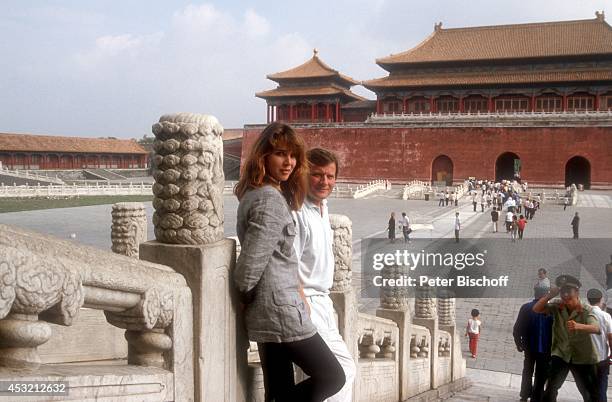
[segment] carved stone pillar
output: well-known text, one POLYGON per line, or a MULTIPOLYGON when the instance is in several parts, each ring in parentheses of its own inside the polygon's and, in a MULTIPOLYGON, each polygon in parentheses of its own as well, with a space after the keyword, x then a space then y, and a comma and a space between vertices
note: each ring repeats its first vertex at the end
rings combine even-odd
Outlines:
MULTIPOLYGON (((408 288, 404 287, 382 287, 380 290, 380 307, 376 312, 376 316, 392 320, 396 323, 399 329, 399 337, 397 345, 399 356, 399 394, 400 400, 406 400, 410 394, 408 363, 410 358, 411 322, 411 314, 408 295, 408 288)), ((410 272, 407 268, 393 265, 394 266, 385 266, 381 271, 381 275, 383 279, 398 279, 410 272)))
MULTIPOLYGON (((330 214, 330 223, 333 233, 333 249, 335 264, 333 285, 330 292, 330 297, 332 300, 338 316, 338 328, 356 364, 358 364, 359 350, 359 336, 355 330, 358 319, 357 301, 352 285, 352 222, 347 216, 335 214, 330 214)), ((359 391, 357 386, 354 386, 353 400, 359 400, 359 391)), ((357 370, 356 376, 354 384, 359 384, 359 370, 357 370)))
POLYGON ((124 202, 122 203, 117 203, 112 206, 112 224, 111 229, 112 251, 118 254, 124 255, 138 259, 139 257, 139 245, 147 240, 147 219, 144 204, 135 202, 124 202))
MULTIPOLYGON (((244 401, 246 397, 247 374, 247 353, 248 343, 241 319, 241 311, 236 290, 231 280, 232 272, 235 266, 235 244, 233 240, 223 238, 223 189, 224 185, 222 127, 215 117, 185 113, 162 116, 152 129, 156 137, 154 145, 155 154, 153 159, 155 183, 153 187, 155 212, 153 220, 157 242, 144 242, 140 247, 140 259, 169 266, 184 276, 193 296, 193 314, 195 385, 195 399, 199 401, 244 401)), ((134 346, 140 346, 144 341, 140 338, 134 346)))
POLYGON ((431 287, 427 286, 420 286, 416 288, 415 305, 415 318, 430 319, 436 318, 437 312, 436 300, 435 295, 435 289, 431 287))
POLYGON ((456 313, 455 298, 449 294, 445 294, 438 298, 438 313, 439 325, 450 326, 455 324, 456 317, 456 313))
POLYGON ((174 244, 209 244, 223 239, 223 199, 224 176, 222 163, 223 157, 223 146, 222 139, 223 129, 215 117, 186 113, 163 115, 158 123, 154 124, 152 130, 156 138, 153 147, 155 152, 153 158, 155 184, 153 188, 154 197, 153 204, 156 211, 153 217, 156 238, 159 242, 174 244))
POLYGON ((334 280, 331 291, 345 291, 351 289, 352 277, 352 223, 347 216, 335 214, 330 214, 330 224, 334 235, 333 240, 333 249, 335 265, 334 276, 334 280))

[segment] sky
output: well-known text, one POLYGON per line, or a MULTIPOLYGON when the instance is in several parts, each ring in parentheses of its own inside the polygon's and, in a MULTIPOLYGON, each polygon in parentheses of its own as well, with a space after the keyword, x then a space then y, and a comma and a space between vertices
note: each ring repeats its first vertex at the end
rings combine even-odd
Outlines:
MULTIPOLYGON (((140 138, 151 133, 151 127, 164 113, 189 112, 215 115, 225 128, 239 128, 246 124, 266 122, 266 102, 253 94, 277 86, 265 76, 294 67, 308 60, 316 47, 321 59, 333 68, 359 81, 382 77, 387 73, 374 63, 379 58, 412 48, 433 32, 435 22, 442 22, 444 28, 595 18, 595 10, 606 11, 608 24, 612 19, 612 0, 441 0, 437 1, 391 0, 226 1, 124 0, 1 0, 0 6, 0 132, 91 137, 140 138)), ((358 86, 353 88, 356 93, 374 100, 375 94, 358 86)))

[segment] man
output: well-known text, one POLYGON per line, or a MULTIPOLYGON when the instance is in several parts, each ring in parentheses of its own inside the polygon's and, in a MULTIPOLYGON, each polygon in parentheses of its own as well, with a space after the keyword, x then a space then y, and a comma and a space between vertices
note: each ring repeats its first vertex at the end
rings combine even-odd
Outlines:
POLYGON ((478 196, 476 191, 474 191, 472 197, 473 212, 477 212, 478 196))
POLYGON ((609 371, 609 358, 612 347, 612 317, 606 312, 601 310, 603 294, 599 289, 590 289, 587 293, 587 299, 593 310, 598 320, 600 328, 600 332, 591 336, 598 353, 599 361, 597 365, 597 375, 599 390, 599 401, 607 401, 607 394, 609 371))
POLYGON ((498 229, 499 213, 495 207, 494 206, 491 212, 491 217, 493 228, 493 233, 497 233, 498 229))
POLYGON ((506 232, 509 233, 511 229, 511 225, 514 217, 514 213, 510 211, 509 210, 506 214, 505 222, 506 228, 506 232))
POLYGON ((552 332, 552 317, 545 314, 533 312, 533 305, 550 290, 550 286, 543 286, 535 285, 534 290, 534 299, 522 305, 513 329, 513 336, 518 352, 524 352, 524 360, 520 396, 520 401, 527 401, 529 397, 533 402, 541 400, 550 368, 552 332), (535 370, 535 380, 532 384, 532 377, 535 370))
POLYGON ((329 296, 329 291, 333 284, 334 270, 334 257, 332 249, 333 233, 330 225, 327 204, 327 199, 333 190, 338 172, 338 159, 331 151, 315 147, 306 153, 310 165, 309 184, 308 194, 301 210, 295 213, 297 234, 294 240, 294 245, 299 261, 299 268, 298 272, 306 300, 309 305, 311 320, 316 327, 318 332, 335 355, 345 372, 346 382, 341 391, 327 400, 334 402, 348 402, 352 400, 353 383, 356 371, 354 360, 341 336, 337 327, 332 300, 329 296))
POLYGON ((410 221, 405 212, 402 212, 402 216, 398 221, 398 223, 400 227, 401 228, 405 243, 409 243, 410 241, 409 235, 411 232, 410 225, 410 221))
POLYGON ((547 271, 545 268, 542 268, 538 269, 537 274, 538 279, 536 281, 534 285, 534 287, 542 287, 549 288, 551 287, 550 280, 547 276, 547 271))
POLYGON ((576 212, 574 217, 572 221, 571 220, 571 224, 573 232, 573 239, 578 239, 579 237, 579 230, 580 218, 578 212, 576 212))
POLYGON ((590 306, 582 303, 579 298, 579 289, 581 285, 578 279, 569 275, 560 275, 556 280, 557 287, 553 287, 546 295, 539 299, 533 307, 533 312, 551 314, 553 318, 551 357, 551 370, 544 395, 543 401, 550 402, 556 401, 557 394, 564 382, 569 371, 571 371, 579 391, 585 401, 596 402, 598 397, 597 375, 596 366, 598 362, 598 356, 592 341, 590 334, 598 334, 600 329, 598 321, 590 306), (549 303, 549 300, 560 294, 560 302, 549 303))
POLYGON ((454 229, 455 235, 455 240, 457 244, 459 241, 459 236, 461 228, 461 223, 459 217, 459 212, 456 212, 455 217, 454 229))

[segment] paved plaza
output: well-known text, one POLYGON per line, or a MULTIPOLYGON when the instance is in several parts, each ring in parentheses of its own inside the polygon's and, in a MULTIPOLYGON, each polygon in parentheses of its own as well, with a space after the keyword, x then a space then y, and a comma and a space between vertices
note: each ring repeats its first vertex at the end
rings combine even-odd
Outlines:
MULTIPOLYGON (((554 268, 547 265, 546 260, 554 256, 543 253, 537 261, 525 263, 522 255, 512 250, 520 250, 520 245, 513 244, 503 228, 499 233, 492 234, 489 209, 484 212, 473 212, 471 202, 466 198, 461 200, 458 207, 438 207, 438 201, 405 201, 398 199, 394 193, 383 193, 359 200, 335 198, 330 200, 330 212, 347 215, 353 222, 354 255, 353 262, 354 275, 353 284, 358 292, 361 287, 361 240, 370 237, 386 238, 387 222, 392 211, 399 217, 402 211, 407 212, 416 230, 411 234, 412 238, 437 240, 442 237, 452 238, 455 211, 459 211, 463 225, 462 238, 485 239, 496 238, 506 242, 509 258, 516 258, 516 270, 523 270, 524 275, 536 277, 536 269, 541 266, 551 270, 550 277, 555 278, 554 268)), ((471 359, 467 351, 467 340, 463 345, 468 367, 468 374, 473 384, 471 388, 453 397, 451 401, 517 401, 522 367, 522 355, 517 352, 512 337, 512 327, 520 306, 529 299, 474 298, 457 300, 457 322, 460 327, 466 322, 471 308, 478 308, 481 312, 483 327, 477 359, 471 359)), ((111 204, 86 207, 31 211, 0 214, 0 223, 20 226, 66 239, 72 238, 76 241, 104 249, 110 249, 111 204)), ((568 207, 565 212, 562 205, 552 203, 544 204, 527 226, 524 234, 527 239, 572 238, 570 222, 576 210, 581 216, 581 237, 595 239, 610 238, 612 225, 612 192, 588 191, 580 194, 580 201, 576 207, 568 207)), ((237 200, 232 196, 225 196, 225 236, 235 236, 237 200)), ((588 286, 596 286, 598 282, 602 284, 605 277, 603 265, 590 270, 591 275, 585 275, 585 287, 582 291, 583 297, 588 286)), ((563 401, 580 400, 579 395, 573 383, 567 382, 564 388, 563 401)), ((360 311, 373 313, 380 303, 375 299, 360 299, 360 311)), ((153 212, 150 202, 147 206, 149 239, 154 239, 151 217, 153 212)))

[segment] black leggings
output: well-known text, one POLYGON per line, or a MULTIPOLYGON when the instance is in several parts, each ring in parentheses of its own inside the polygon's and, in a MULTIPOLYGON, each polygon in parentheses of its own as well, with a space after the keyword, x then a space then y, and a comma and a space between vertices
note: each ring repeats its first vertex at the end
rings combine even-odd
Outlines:
POLYGON ((277 402, 320 402, 340 391, 346 380, 344 372, 338 361, 318 333, 309 338, 295 342, 279 343, 259 343, 258 348, 263 372, 266 395, 265 400, 277 402), (300 367, 309 378, 295 385, 293 363, 300 367))

